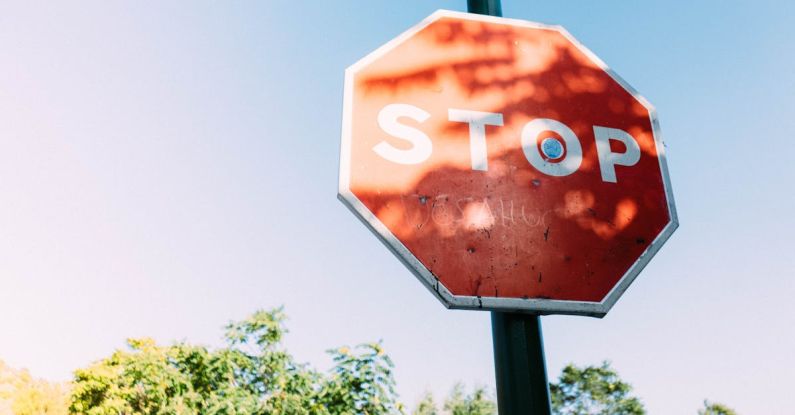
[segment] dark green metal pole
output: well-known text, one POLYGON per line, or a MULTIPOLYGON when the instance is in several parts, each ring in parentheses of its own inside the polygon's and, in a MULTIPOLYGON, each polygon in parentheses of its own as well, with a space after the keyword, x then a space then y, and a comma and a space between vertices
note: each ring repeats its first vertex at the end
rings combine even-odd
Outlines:
POLYGON ((499 415, 551 415, 550 399, 544 355, 540 316, 517 313, 492 312, 492 329, 499 415))
MULTIPOLYGON (((498 410, 500 415, 551 415, 550 397, 545 362, 540 316, 516 313, 492 312, 492 330, 497 388, 498 410)), ((468 12, 502 17, 501 0, 467 0, 468 12)))
POLYGON ((496 16, 502 16, 501 4, 501 0, 467 0, 468 12, 473 13, 496 16))

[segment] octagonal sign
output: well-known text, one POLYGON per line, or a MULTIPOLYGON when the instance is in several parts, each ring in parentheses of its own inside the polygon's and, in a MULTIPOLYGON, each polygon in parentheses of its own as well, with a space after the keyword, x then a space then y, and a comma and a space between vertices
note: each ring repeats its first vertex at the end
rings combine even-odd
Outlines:
POLYGON ((339 197, 447 307, 604 316, 678 225, 656 116, 652 106, 561 27, 495 17, 440 11, 365 57, 346 70, 339 185, 339 197))

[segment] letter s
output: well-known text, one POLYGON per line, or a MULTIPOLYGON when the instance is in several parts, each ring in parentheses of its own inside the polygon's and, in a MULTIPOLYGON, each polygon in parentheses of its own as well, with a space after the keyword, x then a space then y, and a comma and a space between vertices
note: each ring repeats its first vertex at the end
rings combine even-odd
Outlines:
POLYGON ((398 118, 407 117, 421 123, 429 118, 430 114, 418 107, 407 104, 391 104, 386 106, 379 112, 377 120, 380 128, 389 135, 406 140, 412 144, 412 149, 400 149, 383 140, 372 148, 377 154, 385 159, 395 163, 408 165, 421 163, 428 159, 432 152, 432 142, 428 136, 418 129, 398 123, 398 118))

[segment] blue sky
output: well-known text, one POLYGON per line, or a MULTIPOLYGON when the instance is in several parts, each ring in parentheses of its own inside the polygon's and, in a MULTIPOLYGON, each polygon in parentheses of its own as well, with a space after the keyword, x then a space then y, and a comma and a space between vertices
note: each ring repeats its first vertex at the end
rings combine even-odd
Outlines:
MULTIPOLYGON (((437 9, 465 10, 465 1, 321 2, 257 2, 126 3, 86 2, 79 7, 43 2, 2 3, 0 12, 0 360, 50 379, 67 379, 72 370, 110 353, 128 337, 148 335, 164 342, 182 340, 219 345, 221 325, 259 308, 284 305, 290 317, 287 345, 298 359, 328 368, 327 348, 381 339, 396 362, 399 393, 411 406, 426 389, 444 395, 456 381, 493 386, 493 366, 488 313, 445 310, 415 279, 336 199, 343 69, 437 9)), ((654 104, 659 113, 681 226, 606 318, 548 317, 543 319, 550 378, 567 363, 592 364, 609 359, 654 414, 694 413, 704 398, 726 402, 745 414, 783 414, 795 405, 790 378, 795 369, 795 282, 793 193, 795 142, 795 51, 794 6, 769 2, 524 2, 504 0, 504 16, 563 25, 654 104)))

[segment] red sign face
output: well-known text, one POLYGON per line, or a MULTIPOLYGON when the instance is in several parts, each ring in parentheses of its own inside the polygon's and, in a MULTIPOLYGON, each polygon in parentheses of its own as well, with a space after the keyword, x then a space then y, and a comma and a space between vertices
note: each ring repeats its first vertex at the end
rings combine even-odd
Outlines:
POLYGON ((475 308, 603 316, 678 225, 655 114, 650 105, 562 28, 495 17, 440 11, 347 69, 346 74, 339 191, 341 200, 374 231, 445 305, 452 308, 475 308))

